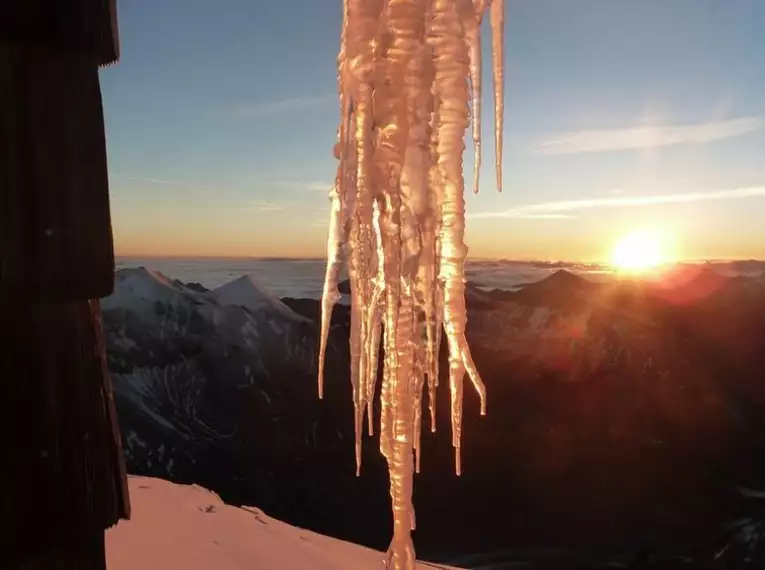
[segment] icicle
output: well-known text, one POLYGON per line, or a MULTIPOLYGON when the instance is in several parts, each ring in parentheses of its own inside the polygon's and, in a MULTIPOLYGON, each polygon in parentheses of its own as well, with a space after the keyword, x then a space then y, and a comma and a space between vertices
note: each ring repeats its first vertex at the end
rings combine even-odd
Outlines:
POLYGON ((474 10, 475 8, 475 14, 478 24, 480 25, 482 21, 484 13, 487 7, 491 2, 491 0, 473 0, 474 10))
POLYGON ((355 109, 356 186, 357 191, 353 222, 353 229, 349 242, 350 247, 348 269, 351 294, 351 329, 350 333, 351 377, 353 392, 355 431, 356 472, 358 477, 361 467, 361 449, 364 414, 368 405, 367 400, 369 379, 367 358, 369 354, 367 337, 370 333, 368 324, 374 273, 376 268, 374 243, 372 237, 373 199, 370 180, 372 151, 371 139, 372 127, 372 89, 367 83, 360 83, 358 90, 357 103, 355 109))
POLYGON ((460 18, 464 22, 465 34, 469 49, 472 122, 472 137, 474 149, 473 191, 476 195, 479 191, 479 180, 482 157, 481 148, 481 108, 482 58, 482 51, 479 19, 481 12, 477 12, 472 0, 457 0, 460 7, 460 18))
POLYGON ((369 436, 373 435, 373 404, 378 372, 378 358, 381 328, 380 318, 381 314, 381 302, 385 287, 384 266, 384 254, 379 220, 380 214, 379 204, 375 200, 373 214, 373 225, 376 247, 376 255, 378 266, 377 273, 374 284, 374 288, 369 306, 367 329, 370 335, 366 349, 368 354, 367 363, 368 368, 367 399, 368 422, 369 436))
POLYGON ((324 376, 324 366, 332 311, 340 296, 337 286, 339 269, 339 256, 341 247, 341 211, 338 182, 330 193, 331 208, 328 237, 328 259, 322 295, 321 333, 319 355, 318 392, 319 398, 323 400, 324 376))
POLYGON ((462 175, 462 155, 464 151, 464 132, 468 125, 468 96, 465 78, 469 74, 468 50, 454 2, 450 0, 434 0, 435 9, 432 24, 435 36, 440 39, 434 43, 434 55, 436 95, 441 100, 437 111, 438 147, 438 161, 443 180, 443 195, 441 236, 441 261, 439 279, 443 285, 444 324, 448 343, 452 433, 457 475, 461 473, 460 460, 462 409, 462 392, 463 378, 466 371, 464 355, 468 350, 464 335, 466 316, 464 293, 464 261, 467 254, 467 248, 464 243, 464 183, 462 175))
POLYGON ((353 390, 356 472, 359 476, 361 465, 361 448, 364 414, 367 405, 368 384, 367 339, 369 333, 367 324, 374 266, 372 243, 372 192, 371 185, 373 112, 372 105, 372 82, 375 71, 374 41, 377 34, 382 0, 347 0, 348 23, 344 28, 347 61, 346 72, 344 76, 345 88, 351 92, 354 105, 353 125, 354 165, 348 165, 348 170, 353 169, 356 186, 356 194, 349 222, 351 228, 348 241, 348 269, 351 294, 351 329, 350 333, 351 381, 353 390))
POLYGON ((359 250, 360 246, 358 217, 354 216, 353 228, 349 240, 349 245, 352 250, 348 266, 349 279, 351 298, 350 335, 349 339, 350 347, 351 380, 354 411, 354 433, 356 468, 356 475, 360 476, 361 460, 361 434, 363 427, 362 423, 364 410, 362 406, 363 398, 366 394, 362 395, 361 376, 363 361, 361 357, 362 326, 364 299, 359 264, 359 250))
MULTIPOLYGON (((429 126, 432 95, 430 91, 430 55, 423 41, 417 48, 407 75, 408 111, 409 128, 406 155, 401 179, 402 201, 402 245, 404 257, 403 280, 413 298, 414 304, 413 310, 414 322, 411 343, 413 347, 413 368, 410 377, 409 391, 413 398, 414 427, 413 444, 416 459, 414 471, 419 472, 420 465, 421 404, 425 379, 424 345, 426 322, 422 321, 421 315, 426 305, 427 287, 433 283, 428 283, 427 262, 421 259, 424 252, 424 222, 429 216, 429 192, 428 181, 430 156, 429 152, 430 138, 429 126)), ((422 12, 420 25, 424 28, 424 14, 422 12)))
POLYGON ((411 381, 410 389, 413 395, 414 400, 413 404, 414 420, 414 438, 413 442, 415 453, 415 473, 419 473, 421 464, 421 442, 422 420, 422 397, 425 378, 425 370, 424 366, 426 363, 425 348, 421 341, 416 348, 415 356, 414 371, 411 381))
POLYGON ((442 222, 443 184, 441 173, 438 164, 438 135, 439 101, 435 96, 435 71, 432 58, 434 40, 431 24, 432 14, 429 14, 428 25, 428 44, 430 51, 428 77, 431 82, 430 129, 430 166, 428 175, 429 189, 429 215, 424 225, 424 232, 426 249, 424 262, 427 266, 427 278, 429 286, 429 293, 425 308, 428 321, 428 356, 429 360, 428 375, 429 408, 432 434, 436 432, 436 390, 439 384, 439 364, 443 316, 442 289, 438 284, 436 278, 439 273, 440 261, 440 231, 442 222))
MULTIPOLYGON (((323 395, 324 362, 332 308, 338 299, 337 280, 341 253, 345 252, 351 291, 351 356, 357 474, 361 465, 361 444, 365 411, 370 435, 373 431, 374 403, 381 332, 384 347, 380 410, 380 450, 388 462, 395 529, 385 563, 394 570, 414 570, 415 555, 411 535, 416 523, 412 502, 413 474, 420 469, 423 391, 427 379, 431 429, 435 432, 440 340, 444 331, 448 340, 450 407, 456 472, 460 472, 463 384, 466 373, 480 396, 482 414, 486 413, 485 391, 466 343, 464 211, 463 155, 465 134, 472 115, 472 133, 475 152, 473 183, 477 192, 481 162, 481 48, 480 25, 489 0, 344 0, 342 37, 338 65, 341 118, 335 155, 340 162, 333 191, 328 242, 328 261, 322 298, 322 325, 319 355, 319 395, 323 395)), ((498 182, 501 187, 502 52, 503 0, 493 0, 491 11, 494 63, 496 141, 498 182)))
POLYGON ((502 171, 503 151, 503 138, 504 98, 504 32, 505 0, 492 0, 490 11, 490 20, 492 32, 492 49, 495 104, 495 138, 496 174, 498 191, 502 191, 503 181, 502 171))
POLYGON ((343 202, 345 197, 346 187, 344 165, 344 156, 347 151, 344 144, 347 139, 350 105, 346 105, 344 100, 342 107, 344 112, 347 108, 347 116, 343 114, 343 124, 338 131, 338 141, 335 146, 335 157, 342 162, 338 167, 335 184, 329 195, 331 203, 330 210, 330 218, 327 242, 327 254, 328 258, 322 294, 321 307, 321 326, 318 371, 318 391, 319 399, 323 399, 325 359, 331 320, 332 311, 340 296, 338 289, 338 280, 340 265, 340 257, 345 240, 343 216, 343 202))

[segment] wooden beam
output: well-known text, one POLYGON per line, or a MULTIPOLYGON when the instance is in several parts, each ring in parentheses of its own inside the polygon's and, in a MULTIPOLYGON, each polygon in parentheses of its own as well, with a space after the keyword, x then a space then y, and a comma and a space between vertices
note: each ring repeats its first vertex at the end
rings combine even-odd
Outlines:
POLYGON ((115 0, 0 0, 0 319, 0 451, 5 459, 0 465, 0 550, 4 567, 13 570, 105 570, 104 530, 130 514, 126 475, 104 347, 99 298, 112 293, 114 270, 104 123, 97 67, 118 59, 115 0))
POLYGON ((4 560, 22 560, 95 532, 101 533, 120 519, 130 517, 127 484, 110 380, 105 358, 99 301, 74 301, 60 304, 0 304, 3 323, 0 345, 0 396, 5 412, 0 415, 0 449, 6 459, 0 469, 0 489, 4 490, 0 503, 0 537, 4 560))
POLYGON ((119 60, 119 40, 117 20, 116 0, 1 0, 0 5, 0 38, 4 43, 25 46, 45 47, 58 53, 75 52, 92 56, 100 67, 119 60))
POLYGON ((7 570, 106 570, 105 540, 103 531, 71 539, 67 543, 58 545, 46 551, 37 554, 31 558, 12 566, 7 570))
POLYGON ((114 265, 104 124, 97 65, 93 57, 79 54, 54 52, 45 48, 4 45, 0 42, 0 297, 44 301, 97 298, 108 296, 113 289, 114 265))

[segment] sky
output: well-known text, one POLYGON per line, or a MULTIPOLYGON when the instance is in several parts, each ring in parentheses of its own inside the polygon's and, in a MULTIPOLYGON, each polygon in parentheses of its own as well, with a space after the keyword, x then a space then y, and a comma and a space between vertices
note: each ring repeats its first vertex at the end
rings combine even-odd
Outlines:
MULTIPOLYGON (((605 260, 622 236, 646 228, 663 234, 673 255, 686 259, 765 258, 765 74, 763 70, 765 2, 758 0, 506 0, 504 192, 495 191, 489 30, 484 27, 484 104, 482 189, 477 196, 470 192, 472 161, 470 146, 465 154, 467 239, 471 257, 583 261, 605 260)), ((341 0, 124 0, 118 2, 122 55, 119 63, 100 72, 106 119, 113 222, 118 256, 317 257, 325 255, 330 190, 337 162, 332 155, 338 119, 336 64, 341 22, 341 0)))

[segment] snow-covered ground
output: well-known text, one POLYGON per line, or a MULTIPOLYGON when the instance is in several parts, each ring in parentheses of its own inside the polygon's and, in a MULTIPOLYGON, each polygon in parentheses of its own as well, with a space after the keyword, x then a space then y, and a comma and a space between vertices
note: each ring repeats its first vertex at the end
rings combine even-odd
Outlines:
MULTIPOLYGON (((226 505, 214 493, 197 486, 181 486, 159 479, 131 477, 129 483, 133 512, 131 521, 123 521, 107 532, 108 570, 378 570, 382 569, 383 553, 297 528, 271 518, 255 508, 237 508, 226 505)), ((446 567, 421 562, 417 567, 424 570, 446 567)))

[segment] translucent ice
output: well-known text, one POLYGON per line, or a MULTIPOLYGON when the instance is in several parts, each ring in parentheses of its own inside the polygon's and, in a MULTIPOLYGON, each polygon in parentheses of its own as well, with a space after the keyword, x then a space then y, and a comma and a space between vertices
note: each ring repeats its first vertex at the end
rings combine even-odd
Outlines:
POLYGON ((481 155, 481 24, 485 11, 490 9, 495 107, 497 182, 501 189, 504 0, 344 0, 342 32, 338 66, 341 118, 335 155, 339 162, 336 183, 330 195, 332 203, 328 244, 328 262, 322 302, 319 391, 323 395, 323 371, 331 312, 339 296, 337 289, 338 270, 343 254, 348 267, 351 295, 351 332, 350 345, 357 471, 361 468, 361 445, 365 418, 371 435, 381 335, 384 347, 380 405, 380 448, 389 465, 394 527, 387 563, 395 570, 413 570, 415 555, 410 533, 415 524, 412 494, 414 471, 419 471, 423 392, 427 384, 431 431, 435 431, 435 391, 438 384, 438 356, 442 333, 447 337, 452 436, 457 474, 461 471, 460 455, 462 420, 463 381, 466 373, 480 396, 481 414, 486 412, 486 393, 466 341, 465 277, 464 264, 466 259, 463 160, 465 134, 472 118, 475 151, 473 185, 477 192, 481 155))

